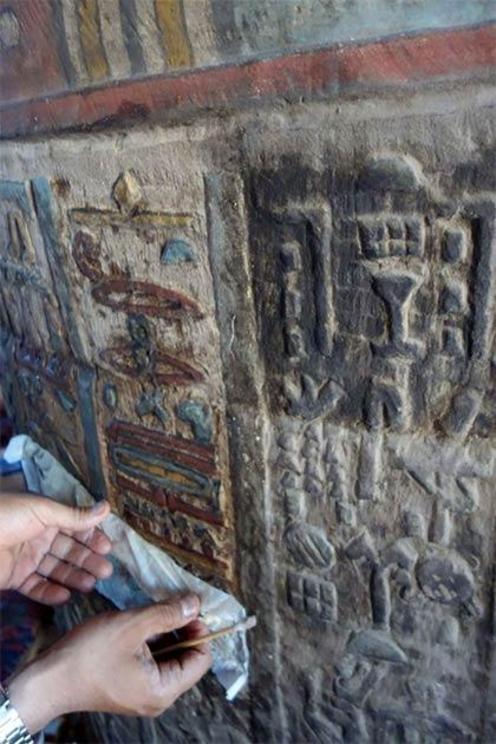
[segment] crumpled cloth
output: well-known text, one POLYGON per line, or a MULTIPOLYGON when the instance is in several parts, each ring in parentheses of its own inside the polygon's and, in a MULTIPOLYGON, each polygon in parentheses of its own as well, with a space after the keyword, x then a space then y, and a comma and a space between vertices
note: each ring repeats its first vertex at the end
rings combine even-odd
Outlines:
MULTIPOLYGON (((246 612, 240 603, 231 595, 211 586, 182 568, 166 553, 145 540, 116 515, 110 514, 102 523, 101 528, 113 543, 112 558, 114 573, 110 578, 97 582, 96 589, 121 610, 165 600, 176 594, 191 591, 201 597, 201 617, 211 631, 231 626, 246 618, 246 612)), ((4 454, 5 460, 10 463, 21 461, 28 490, 38 493, 69 505, 91 506, 95 501, 83 485, 67 472, 54 457, 26 435, 18 435, 11 439, 4 454)), ((226 691, 227 700, 232 700, 247 682, 249 659, 245 633, 235 633, 212 642, 213 665, 212 670, 226 691)))

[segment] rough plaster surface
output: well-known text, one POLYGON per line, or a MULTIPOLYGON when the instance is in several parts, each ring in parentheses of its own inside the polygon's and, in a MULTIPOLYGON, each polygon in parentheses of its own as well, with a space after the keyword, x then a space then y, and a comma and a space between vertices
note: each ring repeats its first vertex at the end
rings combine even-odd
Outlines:
MULTIPOLYGON (((494 530, 495 442, 494 305, 496 273, 494 91, 474 86, 461 98, 433 91, 398 100, 292 106, 174 128, 63 138, 36 143, 4 143, 1 166, 1 310, 6 391, 22 425, 69 464, 96 491, 107 494, 128 519, 198 573, 235 591, 260 620, 252 639, 253 660, 251 686, 234 705, 227 705, 212 680, 206 681, 157 722, 91 718, 101 741, 282 741, 425 742, 494 741, 494 530)), ((70 623, 93 611, 100 601, 91 598, 69 608, 60 622, 70 623)))

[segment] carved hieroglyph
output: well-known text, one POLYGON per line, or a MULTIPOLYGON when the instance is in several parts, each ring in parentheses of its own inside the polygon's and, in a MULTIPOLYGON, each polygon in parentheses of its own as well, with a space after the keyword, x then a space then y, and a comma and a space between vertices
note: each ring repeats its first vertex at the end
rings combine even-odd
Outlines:
MULTIPOLYGON (((86 135, 83 143, 18 145, 9 152, 2 189, 1 313, 4 338, 2 361, 7 392, 21 422, 99 494, 105 493, 130 523, 200 575, 234 590, 260 620, 252 637, 251 686, 234 705, 227 705, 212 679, 206 681, 157 722, 91 718, 101 740, 237 741, 356 742, 493 741, 495 737, 493 633, 494 491, 496 480, 496 381, 494 371, 496 263, 494 119, 484 107, 461 114, 439 114, 434 94, 412 103, 421 113, 391 103, 386 121, 378 108, 369 118, 353 103, 337 114, 320 104, 261 119, 251 113, 232 121, 135 134, 122 149, 117 138, 86 135)), ((70 624, 102 605, 90 598, 70 607, 61 620, 70 624)))
MULTIPOLYGON (((67 277, 57 231, 55 209, 48 180, 40 177, 24 182, 5 180, 0 183, 1 235, 0 265, 2 277, 0 285, 0 311, 2 322, 2 387, 16 414, 19 427, 37 439, 43 439, 65 466, 87 482, 92 482, 90 441, 86 447, 82 421, 77 410, 80 398, 92 383, 94 373, 86 364, 76 365, 73 349, 79 349, 80 343, 76 321, 64 291, 58 291, 67 284, 67 277)), ((85 415, 87 422, 94 418, 93 402, 88 399, 85 415)))

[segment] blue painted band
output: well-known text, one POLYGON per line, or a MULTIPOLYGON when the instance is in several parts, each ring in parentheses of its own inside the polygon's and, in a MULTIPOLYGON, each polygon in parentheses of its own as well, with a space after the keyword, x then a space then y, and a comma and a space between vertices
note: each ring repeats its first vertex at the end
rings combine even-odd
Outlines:
POLYGON ((27 216, 31 215, 32 210, 25 183, 21 182, 6 180, 0 181, 0 198, 5 201, 9 201, 14 202, 27 216))
POLYGON ((164 457, 159 458, 151 454, 128 447, 117 445, 111 445, 110 450, 111 458, 117 469, 129 475, 140 478, 154 484, 172 491, 195 495, 202 498, 206 498, 217 506, 220 484, 217 479, 211 479, 196 471, 187 468, 164 457), (191 484, 179 483, 173 479, 151 473, 147 470, 127 464, 123 459, 127 457, 142 461, 144 465, 148 464, 158 466, 189 479, 191 484))
POLYGON ((90 490, 95 499, 103 499, 106 494, 106 487, 102 467, 98 436, 97 419, 94 404, 94 383, 96 375, 94 369, 87 367, 80 367, 78 373, 78 390, 82 425, 84 433, 84 442, 90 482, 90 490))

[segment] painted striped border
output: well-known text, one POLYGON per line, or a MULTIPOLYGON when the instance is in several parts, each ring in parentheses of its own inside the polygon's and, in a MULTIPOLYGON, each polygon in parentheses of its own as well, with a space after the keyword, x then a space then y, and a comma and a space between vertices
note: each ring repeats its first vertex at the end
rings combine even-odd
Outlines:
MULTIPOLYGON (((67 79, 73 89, 85 84, 96 84, 161 73, 182 68, 192 68, 194 64, 194 55, 189 37, 183 0, 78 0, 77 4, 68 0, 51 0, 55 24, 58 31, 59 55, 68 66, 67 79)), ((203 24, 204 32, 209 28, 207 9, 200 4, 196 8, 195 15, 189 14, 189 24, 194 20, 203 24), (203 18, 199 18, 198 10, 202 12, 203 18)), ((206 0, 192 0, 197 4, 206 0)))
POLYGON ((36 100, 7 105, 0 108, 0 136, 4 138, 54 131, 109 126, 116 123, 125 123, 188 113, 211 107, 223 107, 280 96, 288 98, 334 96, 351 91, 383 90, 393 86, 406 86, 439 79, 471 78, 496 71, 496 22, 484 26, 405 36, 357 45, 338 45, 315 51, 286 55, 262 61, 252 61, 239 65, 217 67, 120 83, 36 100))

